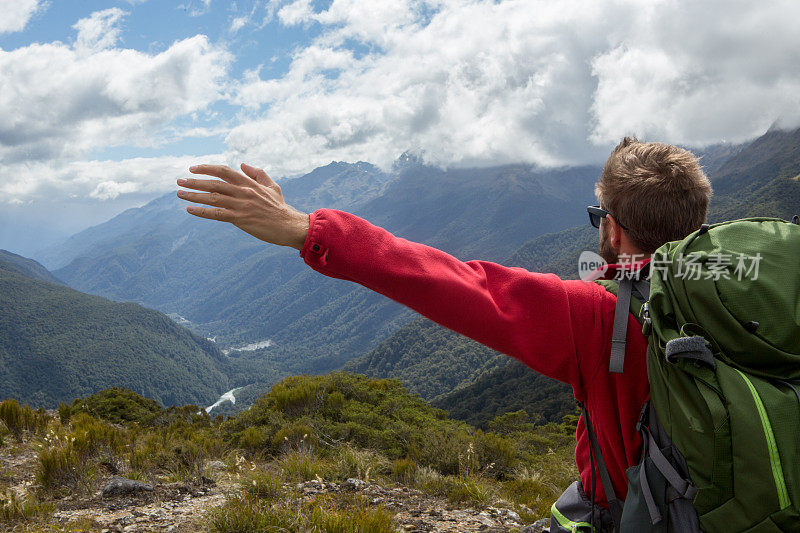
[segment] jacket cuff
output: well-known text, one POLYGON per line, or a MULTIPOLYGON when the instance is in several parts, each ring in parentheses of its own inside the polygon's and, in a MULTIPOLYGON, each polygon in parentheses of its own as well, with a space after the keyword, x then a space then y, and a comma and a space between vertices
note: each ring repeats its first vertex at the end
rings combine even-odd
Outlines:
POLYGON ((324 243, 324 234, 325 218, 323 208, 310 213, 309 229, 304 244, 299 254, 309 266, 316 267, 321 267, 327 265, 328 255, 328 250, 324 243))

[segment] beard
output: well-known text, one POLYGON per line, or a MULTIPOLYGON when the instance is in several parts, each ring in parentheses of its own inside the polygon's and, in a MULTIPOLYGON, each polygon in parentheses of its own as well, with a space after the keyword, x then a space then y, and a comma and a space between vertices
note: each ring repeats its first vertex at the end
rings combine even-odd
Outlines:
POLYGON ((598 254, 609 264, 616 264, 619 260, 619 253, 611 246, 607 231, 600 229, 600 241, 598 254))

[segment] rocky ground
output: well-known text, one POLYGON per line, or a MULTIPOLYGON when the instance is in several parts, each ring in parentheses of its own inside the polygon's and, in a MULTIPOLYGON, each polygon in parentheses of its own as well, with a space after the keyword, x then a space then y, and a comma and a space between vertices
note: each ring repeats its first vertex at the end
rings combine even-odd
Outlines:
MULTIPOLYGON (((200 530, 204 513, 236 495, 240 489, 239 477, 218 460, 207 464, 208 477, 202 476, 199 481, 146 484, 107 473, 102 473, 101 489, 89 495, 68 495, 54 502, 54 512, 45 522, 52 529, 66 531, 132 532, 158 531, 193 532, 200 530)), ((320 480, 285 484, 284 488, 298 500, 310 500, 326 494, 346 492, 366 497, 370 505, 379 506, 394 512, 398 532, 494 532, 519 531, 528 533, 542 531, 544 523, 524 526, 518 514, 510 509, 499 507, 477 508, 453 505, 447 501, 404 486, 393 486, 356 479, 349 479, 341 483, 333 483, 320 480)), ((35 490, 36 449, 26 446, 5 446, 0 454, 0 479, 7 489, 23 497, 35 490)), ((0 528, 7 531, 23 531, 22 524, 0 524, 0 528)))

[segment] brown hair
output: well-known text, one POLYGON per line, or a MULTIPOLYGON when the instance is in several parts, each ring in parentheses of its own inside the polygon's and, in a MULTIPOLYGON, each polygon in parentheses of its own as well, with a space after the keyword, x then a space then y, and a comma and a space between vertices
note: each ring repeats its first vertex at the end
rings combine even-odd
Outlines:
POLYGON ((628 229, 627 233, 633 243, 645 253, 652 253, 665 242, 682 239, 705 223, 712 188, 695 155, 689 151, 675 146, 662 143, 644 143, 635 138, 625 137, 613 151, 605 164, 595 191, 602 207, 610 212, 614 218, 628 229))

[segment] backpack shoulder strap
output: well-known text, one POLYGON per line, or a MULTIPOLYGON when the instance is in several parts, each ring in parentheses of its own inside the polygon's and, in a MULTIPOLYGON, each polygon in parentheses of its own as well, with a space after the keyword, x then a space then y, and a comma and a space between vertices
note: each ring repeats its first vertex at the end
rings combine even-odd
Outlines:
POLYGON ((648 281, 632 279, 627 277, 620 280, 597 280, 596 283, 600 284, 608 291, 617 296, 613 327, 611 351, 609 369, 610 373, 622 373, 624 368, 625 350, 627 332, 628 314, 632 313, 641 324, 642 320, 641 312, 644 302, 648 299, 650 286, 648 281), (636 296, 632 295, 636 291, 636 296))

